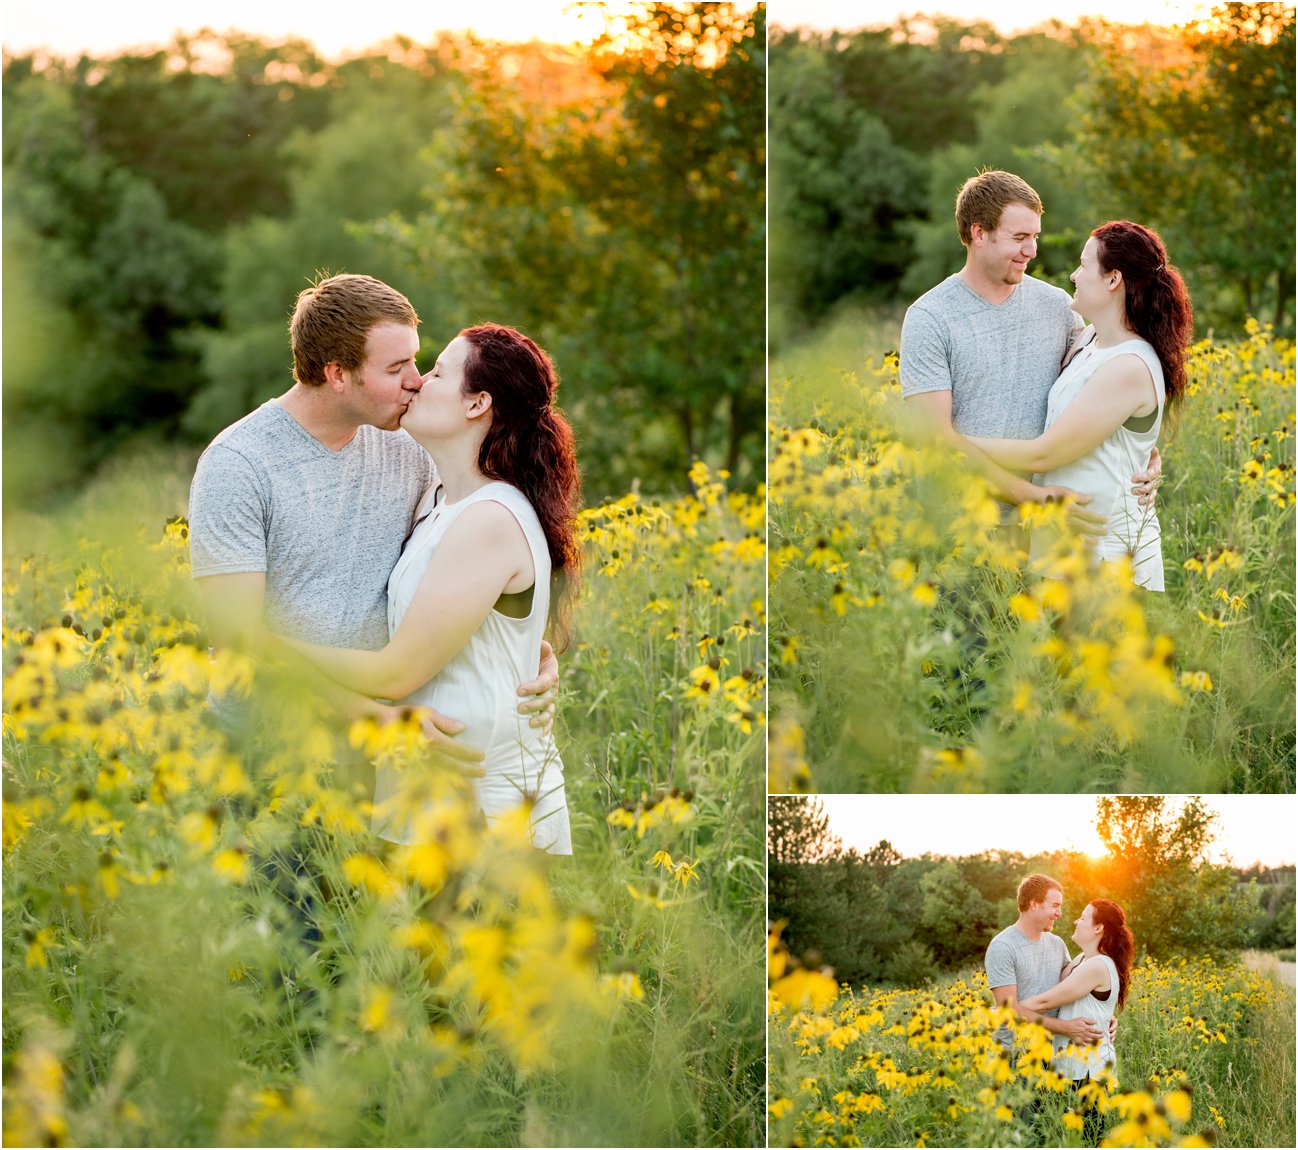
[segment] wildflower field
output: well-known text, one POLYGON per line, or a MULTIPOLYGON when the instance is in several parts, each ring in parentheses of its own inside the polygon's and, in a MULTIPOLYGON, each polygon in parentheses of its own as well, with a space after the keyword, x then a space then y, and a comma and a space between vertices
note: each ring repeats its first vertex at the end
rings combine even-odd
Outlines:
POLYGON ((4 1140, 6 1145, 751 1145, 764 1141, 762 963, 764 896, 764 493, 737 494, 699 465, 690 495, 669 500, 629 496, 583 513, 588 565, 573 647, 562 657, 558 742, 565 766, 575 857, 551 860, 526 844, 526 815, 485 829, 476 823, 463 779, 427 762, 411 723, 331 729, 304 695, 231 654, 210 662, 187 563, 184 511, 191 460, 148 454, 102 478, 54 518, 15 515, 6 525, 4 652, 4 1140), (418 818, 419 846, 386 850, 368 833, 368 809, 351 776, 386 756, 405 766, 412 796, 436 797, 418 818), (233 744, 206 714, 208 687, 274 692, 273 722, 249 745, 233 744))
POLYGON ((1208 961, 1142 962, 1134 970, 1126 1008, 1119 1016, 1116 1076, 1077 1090, 1049 1069, 1050 1038, 1042 1026, 1020 1022, 1010 1008, 994 1008, 981 970, 925 989, 840 988, 827 973, 798 966, 783 949, 776 930, 771 938, 770 1037, 770 1146, 1083 1146, 1088 1109, 1103 1128, 1102 1146, 1288 1146, 1294 1144, 1294 997, 1273 975, 1208 961), (1015 1034, 1015 1051, 1009 1056, 992 1034, 1005 1021, 1015 1034))
POLYGON ((1238 338, 1204 338, 1190 351, 1188 392, 1175 438, 1162 446, 1165 479, 1157 497, 1168 589, 1163 595, 1135 590, 1117 564, 1092 567, 1059 506, 1023 509, 1022 523, 1054 540, 1046 555, 1027 569, 1026 556, 993 530, 999 511, 985 484, 947 451, 926 446, 912 433, 896 376, 900 313, 848 311, 772 363, 768 467, 772 670, 770 784, 771 791, 1190 792, 1294 791, 1294 344, 1251 322, 1238 338))

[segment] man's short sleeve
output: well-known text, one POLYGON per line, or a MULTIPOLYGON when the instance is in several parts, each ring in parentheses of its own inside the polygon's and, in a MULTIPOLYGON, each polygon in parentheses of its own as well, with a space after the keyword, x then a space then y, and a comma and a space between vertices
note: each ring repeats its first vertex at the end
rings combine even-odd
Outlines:
POLYGON ((190 543, 192 573, 195 578, 223 574, 263 572, 267 570, 267 517, 269 504, 265 490, 265 483, 247 459, 238 452, 218 444, 208 448, 199 461, 191 487, 189 509, 190 543))
POLYGON ((952 375, 943 326, 926 307, 912 305, 906 312, 902 326, 899 373, 903 396, 932 392, 952 390, 952 375))
POLYGON ((1017 987, 1017 977, 1013 954, 1009 945, 998 935, 988 946, 985 957, 985 968, 989 988, 1011 985, 1017 987))

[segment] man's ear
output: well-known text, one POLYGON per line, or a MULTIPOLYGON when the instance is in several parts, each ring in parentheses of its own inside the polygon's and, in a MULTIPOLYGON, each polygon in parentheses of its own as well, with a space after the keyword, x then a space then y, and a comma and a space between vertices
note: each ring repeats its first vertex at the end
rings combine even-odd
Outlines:
POLYGON ((324 380, 326 385, 336 392, 340 392, 346 387, 346 371, 335 361, 330 361, 324 367, 324 380))

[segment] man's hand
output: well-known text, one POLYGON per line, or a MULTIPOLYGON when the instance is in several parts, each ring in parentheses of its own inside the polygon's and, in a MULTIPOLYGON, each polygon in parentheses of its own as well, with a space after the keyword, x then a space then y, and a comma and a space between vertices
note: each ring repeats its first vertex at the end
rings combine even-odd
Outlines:
POLYGON ((1110 1045, 1115 1044, 1118 1027, 1118 1018, 1115 1016, 1110 1018, 1108 1030, 1109 1034, 1109 1041, 1110 1045))
POLYGON ((554 723, 559 674, 559 666, 556 654, 547 640, 541 642, 541 660, 537 678, 518 687, 517 693, 522 699, 517 708, 519 713, 530 715, 530 726, 542 729, 544 734, 549 734, 554 723))
POLYGON ((1055 1026, 1051 1028, 1055 1033, 1062 1034, 1077 1045, 1088 1045, 1097 1044, 1103 1035, 1100 1029, 1090 1020, 1083 1018, 1075 1018, 1067 1020, 1055 1019, 1055 1026))
POLYGON ((1069 524, 1075 531, 1088 539, 1098 539, 1103 537, 1107 530, 1107 520, 1097 512, 1088 510, 1086 505, 1093 501, 1093 496, 1083 494, 1062 486, 1046 486, 1038 489, 1043 493, 1040 502, 1066 501, 1069 524))
POLYGON ((371 713, 383 723, 390 722, 411 714, 419 720, 422 734, 428 740, 429 750, 468 777, 481 777, 486 773, 476 765, 486 757, 482 750, 457 741, 455 736, 465 729, 465 723, 444 715, 429 707, 407 707, 375 702, 371 713))
POLYGON ((1132 493, 1138 496, 1138 505, 1144 508, 1152 508, 1155 504, 1157 488, 1161 485, 1162 479, 1161 457, 1156 447, 1151 450, 1149 462, 1145 471, 1132 475, 1132 493))

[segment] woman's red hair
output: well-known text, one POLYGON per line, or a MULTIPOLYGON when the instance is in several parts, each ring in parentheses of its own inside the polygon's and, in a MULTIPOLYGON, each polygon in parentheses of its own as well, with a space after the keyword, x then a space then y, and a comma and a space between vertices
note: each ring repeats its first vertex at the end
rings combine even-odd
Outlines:
POLYGON ((1103 272, 1120 271, 1124 279, 1126 319, 1134 332, 1153 346, 1162 365, 1169 412, 1180 406, 1186 390, 1185 357, 1194 332, 1192 304, 1182 276, 1170 262, 1163 241, 1156 231, 1127 220, 1107 222, 1092 232, 1097 241, 1099 266, 1103 272))
POLYGON ((1126 922, 1125 913, 1117 903, 1107 899, 1095 899, 1089 904, 1093 913, 1093 922, 1103 928, 1098 948, 1101 953, 1110 957, 1116 966, 1119 977, 1117 1008, 1122 1008, 1125 1004, 1134 956, 1134 938, 1126 922))
POLYGON ((580 479, 572 429, 554 403, 559 378, 549 357, 532 339, 514 329, 496 324, 482 324, 460 331, 470 348, 464 367, 464 393, 488 392, 492 397, 492 420, 479 450, 478 467, 485 476, 513 484, 523 492, 536 512, 547 541, 556 591, 551 602, 552 641, 557 651, 567 646, 572 601, 576 591, 581 558, 575 521, 580 504, 580 479))

